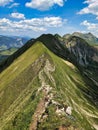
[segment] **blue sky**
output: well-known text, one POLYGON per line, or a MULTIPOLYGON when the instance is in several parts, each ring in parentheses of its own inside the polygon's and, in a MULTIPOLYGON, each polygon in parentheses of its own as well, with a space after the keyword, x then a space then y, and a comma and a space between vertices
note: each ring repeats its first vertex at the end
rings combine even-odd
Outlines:
POLYGON ((67 33, 79 32, 88 33, 86 32, 91 32, 97 36, 98 36, 98 1, 96 0, 4 0, 0 1, 0 34, 3 35, 16 35, 23 36, 36 37, 44 33, 51 33, 53 34, 58 33, 61 35, 63 35, 67 33))

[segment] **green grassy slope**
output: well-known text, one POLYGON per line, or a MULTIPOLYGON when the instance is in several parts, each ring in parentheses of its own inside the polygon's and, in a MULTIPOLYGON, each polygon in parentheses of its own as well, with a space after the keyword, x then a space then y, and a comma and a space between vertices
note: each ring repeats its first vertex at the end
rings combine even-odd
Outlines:
POLYGON ((0 74, 0 130, 29 130, 30 128, 30 124, 32 127, 32 123, 35 119, 34 120, 34 116, 36 113, 37 109, 42 109, 37 107, 39 107, 41 103, 42 102, 46 102, 47 98, 49 98, 49 102, 47 106, 45 107, 44 104, 45 110, 39 118, 38 120, 37 127, 38 130, 54 130, 58 129, 62 126, 67 129, 70 130, 76 129, 77 130, 94 130, 97 126, 98 128, 98 110, 93 104, 90 100, 89 93, 88 96, 85 92, 81 91, 81 89, 88 90, 89 88, 78 70, 75 66, 64 60, 58 57, 51 52, 40 42, 36 42, 36 43, 20 56, 6 69, 0 74), (68 116, 64 110, 59 116, 56 112, 56 110, 59 105, 60 108, 71 107, 72 109, 72 114, 68 116), (44 87, 45 87, 51 89, 47 94, 44 87), (53 101, 57 102, 58 105, 54 104, 53 101), (46 119, 45 117, 46 114, 46 119))

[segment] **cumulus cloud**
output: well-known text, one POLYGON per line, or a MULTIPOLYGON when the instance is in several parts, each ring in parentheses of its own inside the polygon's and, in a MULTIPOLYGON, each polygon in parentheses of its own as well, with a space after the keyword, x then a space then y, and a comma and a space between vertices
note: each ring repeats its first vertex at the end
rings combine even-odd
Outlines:
POLYGON ((13 2, 13 0, 0 0, 0 6, 4 6, 10 4, 8 3, 13 2))
MULTIPOLYGON (((95 16, 96 16, 96 21, 98 18, 98 0, 85 0, 84 3, 85 5, 86 3, 86 7, 85 7, 78 12, 78 14, 82 15, 85 14, 91 14, 95 16)), ((93 23, 86 20, 85 20, 80 24, 86 27, 88 31, 92 32, 93 33, 98 36, 98 23, 93 22, 93 23)))
POLYGON ((25 19, 25 18, 24 14, 20 13, 16 12, 18 13, 11 13, 10 17, 11 16, 13 18, 21 19, 25 19))
POLYGON ((98 23, 91 23, 86 20, 84 21, 80 24, 86 27, 88 31, 92 32, 96 35, 98 36, 98 23))
POLYGON ((45 31, 49 28, 56 28, 61 27, 63 26, 63 22, 62 18, 58 17, 46 17, 42 18, 39 18, 25 19, 17 21, 13 21, 5 18, 1 19, 0 20, 0 30, 4 31, 8 31, 6 32, 11 31, 15 32, 18 31, 16 32, 27 31, 35 31, 39 32, 41 31, 45 31))
POLYGON ((85 0, 84 4, 88 4, 86 5, 88 6, 80 10, 81 11, 77 13, 80 14, 92 14, 97 16, 98 18, 98 0, 85 0))
POLYGON ((18 7, 20 4, 21 3, 15 3, 11 4, 8 8, 18 7))
POLYGON ((87 20, 84 21, 80 24, 86 26, 88 30, 96 30, 94 29, 98 28, 98 24, 88 22, 87 20))
POLYGON ((27 7, 28 7, 40 10, 42 11, 47 10, 51 7, 56 4, 60 6, 63 6, 64 5, 64 1, 67 1, 65 0, 31 0, 31 2, 28 2, 24 5, 27 7))

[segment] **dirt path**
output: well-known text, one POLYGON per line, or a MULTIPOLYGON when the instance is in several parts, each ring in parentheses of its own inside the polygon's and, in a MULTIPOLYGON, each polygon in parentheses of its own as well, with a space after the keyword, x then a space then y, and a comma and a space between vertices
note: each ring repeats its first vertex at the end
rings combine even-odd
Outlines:
POLYGON ((41 99, 34 114, 33 117, 33 118, 32 122, 30 126, 30 130, 36 130, 37 128, 38 123, 42 116, 45 111, 45 98, 46 94, 43 99, 41 99))
POLYGON ((45 113, 46 109, 47 108, 49 104, 52 99, 53 96, 52 93, 49 92, 53 89, 52 88, 45 80, 44 76, 44 72, 55 86, 55 81, 51 74, 51 72, 55 71, 55 67, 53 67, 49 61, 50 60, 46 60, 46 63, 44 69, 40 71, 39 76, 40 81, 41 85, 42 86, 38 89, 37 96, 41 91, 43 94, 43 98, 39 100, 41 101, 39 102, 34 114, 32 117, 32 119, 29 130, 37 130, 38 123, 42 120, 40 119, 43 119, 43 114, 45 113))

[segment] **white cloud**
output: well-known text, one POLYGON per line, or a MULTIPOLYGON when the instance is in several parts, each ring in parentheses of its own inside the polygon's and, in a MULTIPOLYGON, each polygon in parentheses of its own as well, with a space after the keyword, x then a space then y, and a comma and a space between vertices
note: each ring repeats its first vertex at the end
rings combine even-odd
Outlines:
POLYGON ((98 0, 85 0, 84 5, 86 2, 87 5, 88 6, 80 10, 81 11, 77 13, 80 14, 92 14, 98 17, 98 0))
POLYGON ((65 1, 67 0, 31 0, 31 2, 28 2, 24 5, 27 7, 28 7, 40 10, 42 11, 47 10, 51 7, 56 4, 60 6, 63 6, 65 1))
POLYGON ((25 19, 25 18, 24 14, 20 13, 16 12, 18 13, 11 13, 10 17, 11 16, 13 18, 21 19, 25 19))
POLYGON ((87 20, 84 21, 80 24, 86 26, 88 30, 96 30, 94 29, 98 28, 98 24, 88 22, 87 20))
POLYGON ((4 6, 10 4, 8 3, 13 2, 13 0, 0 0, 0 6, 4 6))
POLYGON ((59 17, 46 17, 42 18, 39 18, 25 19, 17 21, 13 21, 5 18, 1 19, 0 20, 0 31, 1 31, 5 32, 3 31, 11 32, 11 31, 16 33, 17 32, 26 31, 24 32, 29 31, 37 31, 35 32, 45 31, 50 28, 55 28, 62 27, 63 25, 63 19, 59 17))
POLYGON ((20 4, 21 3, 15 3, 11 4, 8 8, 18 7, 20 4))
MULTIPOLYGON (((85 5, 86 3, 86 7, 85 7, 78 12, 78 14, 82 15, 85 14, 91 14, 97 17, 95 18, 98 19, 98 0, 85 0, 84 3, 85 5)), ((85 26, 87 30, 88 31, 94 33, 97 37, 98 35, 98 23, 93 22, 93 23, 86 20, 82 22, 81 25, 85 26)))
POLYGON ((98 23, 91 23, 86 20, 82 22, 81 25, 85 26, 87 29, 89 31, 93 33, 97 36, 98 36, 98 23))

